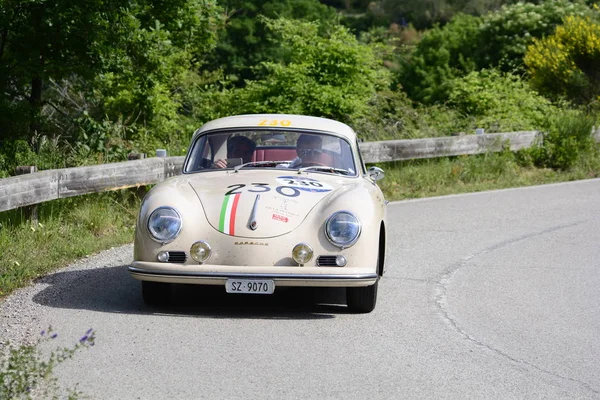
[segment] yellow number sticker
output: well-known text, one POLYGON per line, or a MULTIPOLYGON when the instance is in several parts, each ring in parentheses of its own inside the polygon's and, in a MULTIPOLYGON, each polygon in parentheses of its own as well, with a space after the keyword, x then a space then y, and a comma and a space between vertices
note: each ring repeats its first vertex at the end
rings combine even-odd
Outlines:
POLYGON ((257 124, 260 126, 282 126, 286 127, 291 125, 291 121, 287 120, 262 120, 257 124))

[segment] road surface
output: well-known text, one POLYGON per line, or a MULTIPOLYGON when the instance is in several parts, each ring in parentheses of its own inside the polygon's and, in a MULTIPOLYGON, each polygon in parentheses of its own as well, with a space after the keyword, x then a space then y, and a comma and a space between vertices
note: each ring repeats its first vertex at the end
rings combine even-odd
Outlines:
POLYGON ((600 399, 600 179, 579 182, 391 203, 388 209, 388 272, 380 284, 378 304, 373 314, 348 315, 343 304, 344 291, 316 292, 320 304, 308 309, 295 293, 277 293, 272 297, 231 297, 214 290, 201 295, 187 287, 178 288, 175 306, 159 310, 147 307, 141 301, 139 283, 130 278, 125 270, 132 257, 132 246, 113 249, 80 261, 66 269, 46 277, 8 298, 0 307, 0 336, 15 341, 31 339, 50 324, 60 335, 52 344, 70 346, 90 327, 96 329, 96 345, 57 367, 56 373, 62 386, 74 386, 93 399, 256 399, 390 399, 394 398, 501 399, 600 399))

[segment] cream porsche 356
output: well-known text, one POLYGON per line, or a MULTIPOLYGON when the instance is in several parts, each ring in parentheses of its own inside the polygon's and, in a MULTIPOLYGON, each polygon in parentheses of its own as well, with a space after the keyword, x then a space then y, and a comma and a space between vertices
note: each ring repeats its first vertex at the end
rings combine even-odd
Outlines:
POLYGON ((386 201, 376 181, 383 177, 383 171, 375 166, 367 170, 361 157, 355 132, 345 124, 324 118, 279 114, 259 114, 227 117, 209 122, 195 132, 180 175, 163 181, 149 192, 142 203, 136 226, 133 263, 129 268, 130 275, 141 281, 143 300, 149 304, 161 304, 169 298, 172 284, 222 285, 227 293, 272 294, 278 288, 289 286, 314 287, 345 287, 348 308, 352 312, 371 312, 376 306, 378 282, 385 272, 386 226, 386 201))

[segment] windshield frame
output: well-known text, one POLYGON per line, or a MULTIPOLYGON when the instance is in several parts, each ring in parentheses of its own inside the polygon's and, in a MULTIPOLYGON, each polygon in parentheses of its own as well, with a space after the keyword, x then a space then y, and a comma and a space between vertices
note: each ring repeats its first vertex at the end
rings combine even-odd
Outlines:
MULTIPOLYGON (((208 130, 203 132, 199 135, 194 135, 190 144, 183 164, 182 171, 183 175, 210 172, 237 172, 234 167, 230 167, 221 169, 217 168, 213 168, 197 169, 191 170, 190 164, 192 160, 192 153, 200 141, 205 140, 209 135, 220 134, 246 132, 262 132, 266 133, 289 132, 312 134, 334 137, 336 139, 343 141, 349 150, 352 160, 353 173, 347 175, 343 175, 335 172, 329 172, 317 170, 310 170, 311 173, 322 173, 347 178, 355 178, 362 175, 364 167, 360 157, 359 150, 354 148, 352 142, 348 140, 345 136, 339 135, 334 132, 311 129, 287 127, 283 128, 279 127, 253 127, 243 127, 221 128, 208 130)), ((273 167, 257 166, 249 168, 249 170, 255 170, 260 169, 265 170, 280 171, 284 170, 293 171, 299 171, 303 167, 273 167)))

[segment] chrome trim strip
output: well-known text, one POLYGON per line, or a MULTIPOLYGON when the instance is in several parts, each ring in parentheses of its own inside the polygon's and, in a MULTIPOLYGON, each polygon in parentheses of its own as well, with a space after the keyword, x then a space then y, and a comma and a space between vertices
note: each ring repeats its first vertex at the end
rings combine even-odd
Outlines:
POLYGON ((248 227, 253 231, 257 229, 256 210, 257 210, 258 202, 260 198, 260 194, 257 194, 254 203, 253 208, 252 208, 248 224, 248 227))
POLYGON ((179 272, 175 273, 170 271, 154 271, 128 266, 128 272, 135 274, 142 274, 159 276, 182 277, 191 277, 213 279, 233 279, 237 278, 244 279, 252 278, 259 279, 275 279, 298 280, 309 280, 313 279, 318 280, 371 280, 379 278, 376 273, 362 274, 346 275, 338 274, 334 275, 326 274, 283 274, 279 273, 269 274, 241 273, 200 272, 179 272))

